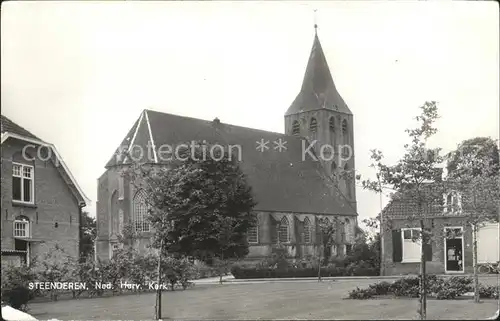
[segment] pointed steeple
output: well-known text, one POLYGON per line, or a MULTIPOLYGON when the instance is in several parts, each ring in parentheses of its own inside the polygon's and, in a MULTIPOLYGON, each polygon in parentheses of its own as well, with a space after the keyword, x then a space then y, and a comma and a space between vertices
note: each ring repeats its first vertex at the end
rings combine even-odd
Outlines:
POLYGON ((285 114, 290 115, 313 110, 324 109, 328 109, 348 114, 352 114, 337 90, 332 78, 329 67, 317 33, 317 26, 315 23, 315 34, 313 43, 300 92, 285 114))

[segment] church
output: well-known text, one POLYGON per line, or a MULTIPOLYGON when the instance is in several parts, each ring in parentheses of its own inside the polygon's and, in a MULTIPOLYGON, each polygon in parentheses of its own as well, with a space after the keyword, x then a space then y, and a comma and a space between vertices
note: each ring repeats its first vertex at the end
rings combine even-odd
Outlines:
MULTIPOLYGON (((250 185, 257 205, 253 208, 259 225, 248 232, 247 238, 250 248, 247 261, 259 261, 270 255, 276 246, 285 247, 291 260, 319 254, 320 244, 318 224, 319 220, 328 219, 337 224, 336 241, 328 251, 332 255, 345 255, 351 248, 358 230, 355 179, 338 175, 342 170, 355 171, 353 115, 336 88, 316 30, 301 89, 284 114, 285 133, 277 133, 227 124, 216 118, 212 121, 186 117, 153 110, 144 110, 133 125, 117 150, 125 146, 136 161, 164 164, 160 151, 161 146, 177 146, 195 141, 205 141, 226 146, 237 146, 241 156, 238 162, 250 185)), ((144 191, 138 189, 122 174, 131 160, 126 157, 118 157, 116 152, 105 166, 105 171, 98 180, 96 258, 110 259, 114 251, 120 248, 119 235, 127 223, 131 223, 138 236, 137 247, 141 250, 146 250, 153 231, 147 220, 148 209, 146 205, 144 191)))

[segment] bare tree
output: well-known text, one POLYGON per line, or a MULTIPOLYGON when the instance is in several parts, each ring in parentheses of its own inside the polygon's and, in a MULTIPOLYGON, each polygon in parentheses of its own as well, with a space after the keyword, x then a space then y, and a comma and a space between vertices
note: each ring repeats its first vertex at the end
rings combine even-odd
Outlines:
POLYGON ((396 165, 390 166, 383 163, 383 153, 377 150, 372 150, 373 167, 377 169, 377 181, 366 180, 362 182, 364 187, 380 194, 382 185, 387 185, 398 192, 392 195, 393 199, 408 203, 416 209, 416 214, 406 215, 403 219, 407 221, 419 221, 420 233, 418 240, 421 244, 420 273, 420 280, 419 315, 422 320, 426 320, 427 300, 426 269, 426 248, 432 239, 432 230, 427 226, 429 219, 427 212, 443 196, 443 186, 440 180, 438 168, 443 161, 439 148, 433 150, 427 146, 428 138, 437 133, 437 128, 433 127, 438 115, 436 102, 432 101, 420 106, 421 114, 415 118, 419 125, 415 128, 406 130, 411 142, 404 145, 405 153, 396 165))

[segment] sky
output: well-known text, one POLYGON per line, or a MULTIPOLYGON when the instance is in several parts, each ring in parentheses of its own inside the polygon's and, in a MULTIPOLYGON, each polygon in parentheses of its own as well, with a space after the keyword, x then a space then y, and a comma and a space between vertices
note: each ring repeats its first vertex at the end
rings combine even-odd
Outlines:
MULTIPOLYGON (((220 118, 220 122, 278 132, 284 132, 283 115, 299 91, 314 37, 314 23, 318 23, 318 33, 336 86, 354 115, 356 171, 364 178, 374 178, 374 172, 370 167, 370 149, 377 148, 383 151, 389 164, 403 156, 403 146, 408 140, 404 130, 412 125, 424 101, 437 100, 439 109, 438 132, 430 143, 447 151, 453 150, 462 140, 478 136, 487 136, 497 139, 499 135, 499 12, 497 2, 405 1, 237 2, 90 2, 17 2, 3 3, 1 13, 1 112, 42 139, 55 144, 77 181, 92 202, 86 209, 94 216, 97 197, 97 178, 105 171, 104 166, 143 110, 148 109, 209 120, 220 118)), ((379 196, 357 186, 359 220, 376 215, 380 210, 379 196)), ((384 195, 382 207, 389 199, 384 195)))

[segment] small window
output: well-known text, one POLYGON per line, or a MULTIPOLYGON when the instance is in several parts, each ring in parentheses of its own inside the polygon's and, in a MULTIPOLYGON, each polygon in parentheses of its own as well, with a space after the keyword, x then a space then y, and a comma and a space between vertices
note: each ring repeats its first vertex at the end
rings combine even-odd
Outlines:
POLYGON ((409 228, 402 230, 403 242, 403 249, 402 247, 403 255, 402 262, 411 263, 416 262, 420 262, 421 256, 420 228, 409 228))
POLYGON ((335 133, 335 121, 334 117, 330 117, 329 120, 329 128, 332 133, 335 133))
POLYGON ((452 191, 447 194, 446 193, 445 202, 445 211, 449 213, 457 213, 461 211, 461 202, 460 195, 457 191, 452 191))
POLYGON ((316 132, 317 130, 317 120, 313 117, 312 119, 311 117, 310 125, 310 129, 312 132, 316 132))
POLYGON ((33 166, 26 165, 22 164, 13 163, 12 172, 12 197, 14 201, 29 203, 34 203, 34 170, 33 166))
POLYGON ((20 216, 15 219, 14 223, 14 227, 13 231, 14 237, 25 238, 26 238, 30 237, 29 222, 29 220, 25 217, 20 216))
POLYGON ((295 135, 299 135, 300 131, 300 125, 298 121, 296 120, 295 120, 292 125, 292 134, 295 135))

